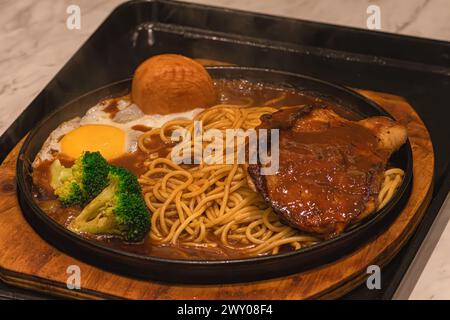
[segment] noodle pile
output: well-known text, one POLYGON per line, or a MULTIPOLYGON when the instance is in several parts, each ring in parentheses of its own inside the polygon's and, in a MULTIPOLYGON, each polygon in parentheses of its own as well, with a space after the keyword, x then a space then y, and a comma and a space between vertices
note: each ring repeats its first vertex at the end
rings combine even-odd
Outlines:
MULTIPOLYGON (((148 154, 145 165, 149 170, 138 179, 142 187, 146 203, 152 214, 151 241, 156 244, 179 244, 187 247, 214 248, 218 245, 250 255, 276 254, 284 244, 296 249, 316 243, 319 239, 302 233, 281 223, 276 215, 259 194, 251 190, 247 182, 247 174, 245 166, 241 164, 206 164, 204 160, 201 164, 191 165, 183 164, 179 165, 172 161, 170 151, 164 159, 148 147, 148 141, 159 139, 168 144, 172 144, 170 132, 178 128, 186 128, 194 139, 194 121, 202 121, 204 131, 213 128, 222 131, 225 138, 225 129, 245 129, 254 128, 260 124, 260 118, 263 114, 272 113, 279 110, 270 106, 254 107, 244 107, 240 105, 217 105, 198 114, 194 120, 177 120, 169 121, 160 128, 153 129, 143 134, 139 140, 139 148, 148 154)), ((401 183, 403 173, 401 169, 386 170, 385 179, 378 198, 379 208, 384 206, 401 183)), ((223 140, 224 151, 227 146, 223 140)))

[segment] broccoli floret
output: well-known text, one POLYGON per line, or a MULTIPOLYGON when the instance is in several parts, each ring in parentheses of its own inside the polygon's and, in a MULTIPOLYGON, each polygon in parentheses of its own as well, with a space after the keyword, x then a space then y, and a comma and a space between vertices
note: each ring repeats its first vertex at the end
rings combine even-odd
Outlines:
POLYGON ((126 169, 121 167, 115 166, 110 166, 109 168, 108 181, 113 182, 117 184, 118 190, 121 193, 126 193, 141 194, 141 188, 137 179, 135 175, 126 169))
POLYGON ((109 170, 109 165, 99 152, 84 152, 81 157, 77 159, 71 168, 67 168, 62 165, 59 160, 55 160, 50 167, 51 179, 51 186, 53 187, 55 195, 57 195, 63 206, 68 207, 66 206, 82 205, 90 201, 104 189, 108 182, 107 178, 109 170))
POLYGON ((83 191, 85 200, 87 202, 91 200, 95 197, 105 188, 108 183, 107 179, 109 171, 109 165, 105 158, 103 158, 100 152, 84 152, 81 157, 77 160, 72 168, 72 172, 75 180, 79 182, 80 186, 83 191))
POLYGON ((121 237, 128 241, 134 242, 142 240, 150 229, 150 217, 136 177, 131 173, 125 169, 119 167, 111 166, 108 177, 109 183, 107 187, 83 209, 79 216, 70 224, 69 228, 76 232, 84 232, 97 235, 116 235, 121 237))
POLYGON ((81 205, 83 201, 83 193, 81 189, 79 184, 75 181, 73 177, 71 168, 66 168, 61 164, 59 160, 55 160, 50 167, 51 180, 50 183, 54 190, 54 193, 58 198, 61 202, 62 206, 66 207, 68 206, 81 205))

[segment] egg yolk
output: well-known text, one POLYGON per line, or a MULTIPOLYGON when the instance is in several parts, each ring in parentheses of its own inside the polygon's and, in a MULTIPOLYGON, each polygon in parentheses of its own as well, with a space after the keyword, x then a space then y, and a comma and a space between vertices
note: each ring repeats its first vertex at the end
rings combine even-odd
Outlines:
POLYGON ((116 127, 107 125, 84 125, 70 132, 63 137, 60 142, 61 148, 61 152, 65 155, 75 159, 79 157, 84 151, 98 151, 107 159, 113 159, 122 155, 125 151, 125 135, 124 131, 116 127))

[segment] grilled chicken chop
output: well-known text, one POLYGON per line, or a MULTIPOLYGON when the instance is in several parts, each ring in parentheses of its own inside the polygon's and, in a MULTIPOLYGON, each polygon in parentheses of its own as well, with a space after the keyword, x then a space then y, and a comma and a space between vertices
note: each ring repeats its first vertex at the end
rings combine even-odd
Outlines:
POLYGON ((283 221, 293 227, 304 231, 321 235, 326 238, 339 234, 350 224, 375 211, 377 198, 388 159, 392 153, 405 143, 407 135, 405 128, 390 118, 384 117, 373 117, 358 121, 351 121, 343 118, 328 108, 303 106, 284 109, 261 118, 262 122, 258 128, 279 129, 279 169, 275 175, 260 175, 261 164, 248 165, 248 172, 256 187, 283 221))

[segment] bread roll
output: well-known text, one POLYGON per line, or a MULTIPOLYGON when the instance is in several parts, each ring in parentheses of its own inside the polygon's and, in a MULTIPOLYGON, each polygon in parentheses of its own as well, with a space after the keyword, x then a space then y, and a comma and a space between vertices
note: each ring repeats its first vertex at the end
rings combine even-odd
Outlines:
POLYGON ((206 108, 215 104, 217 97, 213 82, 210 76, 204 67, 196 61, 180 55, 172 54, 165 54, 155 56, 143 62, 136 70, 133 78, 131 95, 133 102, 137 104, 145 114, 167 114, 188 111, 197 108, 206 108))

